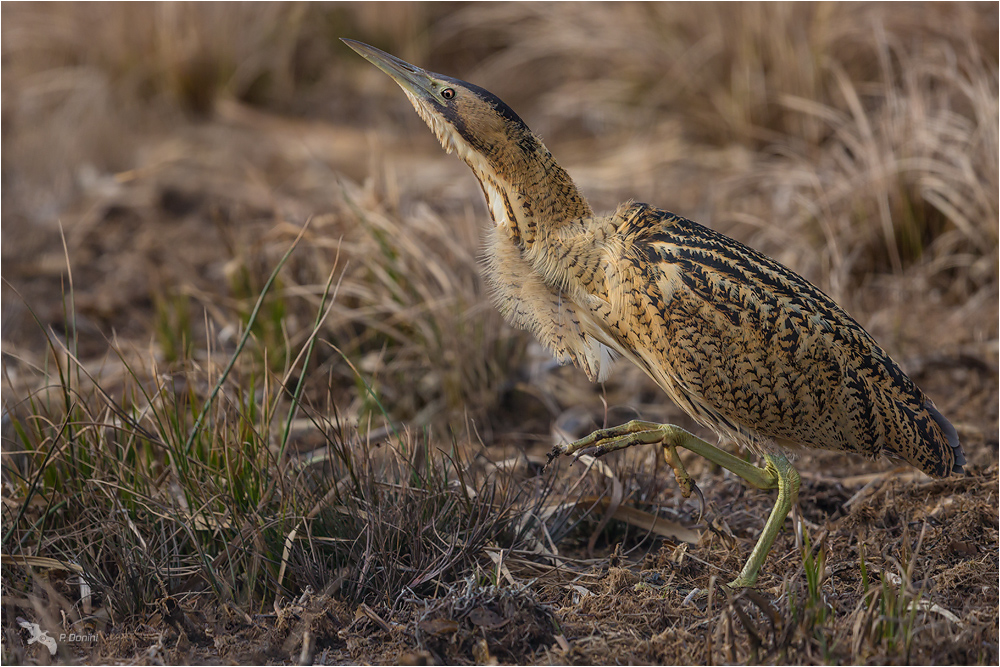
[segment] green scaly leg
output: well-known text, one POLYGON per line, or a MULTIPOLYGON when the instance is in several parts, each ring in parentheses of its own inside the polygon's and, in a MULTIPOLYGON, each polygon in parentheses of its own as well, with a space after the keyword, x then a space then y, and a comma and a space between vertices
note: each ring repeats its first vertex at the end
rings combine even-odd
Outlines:
POLYGON ((675 447, 682 447, 735 473, 751 485, 762 490, 778 489, 778 495, 774 507, 750 556, 737 578, 729 583, 730 587, 749 587, 753 585, 785 519, 793 505, 797 502, 800 476, 784 455, 778 454, 765 454, 766 467, 760 468, 710 444, 679 427, 672 425, 635 420, 619 426, 598 430, 573 443, 555 446, 549 460, 561 454, 587 453, 599 457, 611 452, 636 445, 659 444, 663 447, 665 459, 674 472, 683 495, 687 497, 693 488, 693 483, 681 464, 675 447))

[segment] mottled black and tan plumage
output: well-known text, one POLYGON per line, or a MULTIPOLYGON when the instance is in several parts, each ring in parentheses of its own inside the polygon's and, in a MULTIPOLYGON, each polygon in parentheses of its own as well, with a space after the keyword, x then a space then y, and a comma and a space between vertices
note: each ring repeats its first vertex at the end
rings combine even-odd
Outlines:
MULTIPOLYGON (((580 265, 602 267, 600 274, 574 286, 567 280, 565 290, 603 301, 591 314, 614 341, 608 346, 625 353, 663 387, 672 399, 700 423, 752 447, 766 450, 769 443, 845 451, 875 457, 884 454, 903 459, 929 474, 943 477, 964 464, 954 428, 859 324, 812 284, 766 256, 694 222, 640 203, 623 206, 611 217, 583 223, 590 229, 615 238, 613 256, 587 258, 585 253, 568 253, 567 259, 580 265)), ((556 240, 553 248, 569 247, 556 240)))
POLYGON ((512 324, 532 331, 560 361, 576 363, 593 380, 604 379, 618 355, 638 365, 683 409, 702 425, 762 455, 767 467, 754 467, 674 426, 637 422, 595 432, 581 441, 557 448, 558 453, 589 451, 599 455, 635 444, 660 443, 684 490, 692 488, 674 448, 685 447, 737 473, 755 487, 778 489, 778 500, 752 555, 733 585, 752 585, 786 514, 797 497, 799 477, 782 453, 785 448, 803 446, 904 459, 932 476, 961 472, 965 459, 954 428, 859 324, 808 281, 766 256, 694 222, 644 204, 628 202, 609 215, 595 215, 570 178, 520 118, 496 96, 472 84, 424 71, 367 45, 345 40, 352 48, 395 79, 447 151, 457 153, 473 170, 483 189, 494 223, 488 232, 486 270, 499 309, 512 324))

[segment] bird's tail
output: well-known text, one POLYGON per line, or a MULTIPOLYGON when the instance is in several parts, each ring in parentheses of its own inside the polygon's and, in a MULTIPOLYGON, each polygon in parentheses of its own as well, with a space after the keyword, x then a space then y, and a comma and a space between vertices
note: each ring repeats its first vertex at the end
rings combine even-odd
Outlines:
POLYGON ((946 477, 951 474, 963 474, 966 458, 955 428, 936 408, 928 398, 919 409, 895 400, 896 415, 907 417, 895 422, 901 430, 888 438, 888 454, 905 459, 911 464, 929 475, 937 477, 946 477))
POLYGON ((928 399, 924 406, 927 411, 942 433, 952 451, 952 464, 950 473, 959 474, 964 474, 964 467, 967 462, 955 427, 936 408, 932 402, 928 399))

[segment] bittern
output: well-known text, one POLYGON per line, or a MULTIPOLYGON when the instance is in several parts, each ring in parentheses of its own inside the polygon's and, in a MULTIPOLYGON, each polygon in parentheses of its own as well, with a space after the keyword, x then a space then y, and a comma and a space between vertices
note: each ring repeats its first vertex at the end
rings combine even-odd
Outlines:
POLYGON ((694 489, 675 448, 685 448, 729 470, 757 489, 777 489, 777 501, 750 556, 731 587, 752 587, 791 507, 797 502, 800 478, 784 452, 800 446, 903 459, 931 476, 963 472, 965 458, 955 428, 866 331, 822 291, 783 265, 731 238, 672 213, 630 200, 608 214, 596 215, 568 174, 516 113, 497 96, 473 84, 418 68, 371 46, 344 39, 350 47, 391 77, 401 88, 448 153, 454 152, 469 165, 481 185, 494 223, 487 232, 485 272, 499 310, 514 326, 531 330, 559 361, 576 363, 593 381, 603 381, 616 358, 625 357, 645 371, 679 407, 701 425, 763 458, 760 468, 673 425, 637 421, 599 430, 578 441, 555 447, 553 456, 587 452, 599 456, 637 444, 660 444, 685 497, 694 489))

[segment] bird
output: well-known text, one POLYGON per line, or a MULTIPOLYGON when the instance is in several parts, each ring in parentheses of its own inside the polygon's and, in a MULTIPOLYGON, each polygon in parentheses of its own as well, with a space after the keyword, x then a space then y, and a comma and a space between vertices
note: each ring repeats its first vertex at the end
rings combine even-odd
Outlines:
POLYGON ((904 460, 932 477, 963 473, 966 459, 955 428, 864 328, 820 289, 780 263, 730 237, 671 212, 629 199, 610 213, 596 214, 570 176, 520 117, 496 95, 472 83, 425 70, 359 41, 343 38, 343 42, 395 81, 446 151, 465 161, 479 182, 493 222, 486 230, 484 272, 498 310, 513 326, 531 331, 559 362, 577 365, 593 381, 603 381, 621 357, 639 366, 694 422, 763 460, 760 467, 677 426, 637 420, 598 430, 575 442, 556 445, 549 458, 587 453, 597 457, 635 445, 659 445, 685 497, 696 487, 682 465, 676 448, 684 448, 734 473, 754 488, 777 491, 775 503, 743 568, 728 585, 733 589, 753 587, 789 512, 797 502, 801 478, 787 456, 804 447, 904 460))

